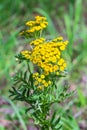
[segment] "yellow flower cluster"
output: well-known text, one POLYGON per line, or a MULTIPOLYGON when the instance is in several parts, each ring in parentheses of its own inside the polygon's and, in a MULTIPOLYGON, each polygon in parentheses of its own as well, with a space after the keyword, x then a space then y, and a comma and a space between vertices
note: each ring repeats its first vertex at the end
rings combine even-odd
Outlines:
POLYGON ((44 74, 40 75, 36 73, 32 76, 36 79, 35 80, 34 84, 40 89, 42 89, 44 85, 44 87, 45 87, 49 86, 49 82, 51 84, 50 79, 48 83, 48 81, 45 80, 45 76, 50 75, 48 74, 55 73, 57 75, 63 71, 65 70, 66 66, 67 66, 65 61, 61 56, 61 51, 65 50, 66 46, 68 43, 68 41, 63 41, 63 38, 62 37, 58 37, 58 38, 51 40, 53 41, 46 42, 44 38, 40 38, 35 40, 29 43, 32 45, 30 46, 34 45, 33 49, 30 51, 26 50, 21 52, 22 55, 28 60, 32 61, 33 64, 35 64, 42 69, 42 73, 44 74))
POLYGON ((43 89, 45 88, 43 87, 47 87, 51 85, 53 83, 49 80, 47 80, 44 74, 38 75, 40 74, 36 72, 36 73, 33 74, 34 81, 34 85, 39 87, 37 88, 42 90, 43 89))
POLYGON ((39 38, 35 40, 31 42, 30 41, 30 45, 32 45, 36 46, 43 43, 45 40, 44 38, 39 38))
POLYGON ((26 22, 26 26, 30 27, 29 28, 29 29, 21 32, 20 34, 22 35, 27 33, 30 34, 41 30, 47 27, 48 23, 46 20, 46 18, 41 16, 36 16, 34 21, 30 21, 26 22))
MULTIPOLYGON (((41 89, 45 87, 49 87, 47 86, 51 85, 51 81, 48 79, 46 79, 46 76, 50 77, 48 76, 51 74, 59 75, 62 71, 64 71, 67 65, 65 61, 61 56, 61 52, 65 49, 68 43, 68 41, 63 41, 63 37, 58 37, 52 40, 53 41, 48 41, 48 42, 43 38, 39 38, 34 40, 30 42, 30 45, 32 49, 30 51, 28 50, 22 51, 21 53, 24 58, 28 60, 32 61, 32 63, 38 66, 41 70, 41 75, 38 73, 34 73, 33 76, 34 80, 34 84, 36 87, 37 85, 39 89, 41 89)), ((30 21, 25 24, 28 26, 29 26, 29 30, 26 31, 30 33, 32 32, 40 30, 46 27, 48 23, 47 22, 45 17, 37 16, 35 17, 35 21, 30 21)))
POLYGON ((34 45, 36 46, 30 51, 22 51, 21 53, 25 58, 30 60, 35 64, 39 66, 39 67, 43 69, 44 73, 48 75, 50 73, 58 71, 63 71, 66 67, 66 63, 62 57, 61 59, 61 51, 65 49, 65 48, 68 43, 68 41, 61 41, 62 37, 59 37, 53 40, 54 41, 44 42, 46 40, 43 38, 37 39, 33 41, 29 44, 34 45))
POLYGON ((50 73, 58 71, 63 71, 66 67, 66 63, 62 57, 61 59, 61 51, 65 49, 66 45, 68 42, 66 41, 67 42, 55 41, 56 42, 51 41, 49 42, 45 42, 42 44, 40 44, 33 49, 31 53, 31 57, 30 59, 33 63, 38 65, 39 67, 43 69, 44 73, 47 75, 50 73))
POLYGON ((30 60, 31 56, 31 52, 27 50, 23 51, 21 53, 24 57, 25 59, 30 60))

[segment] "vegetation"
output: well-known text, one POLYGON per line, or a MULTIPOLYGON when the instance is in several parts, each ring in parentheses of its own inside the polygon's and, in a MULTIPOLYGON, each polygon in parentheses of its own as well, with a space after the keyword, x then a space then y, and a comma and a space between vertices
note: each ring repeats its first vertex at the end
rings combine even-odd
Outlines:
MULTIPOLYGON (((46 17, 49 24, 48 25, 46 32, 46 39, 50 39, 59 36, 63 35, 64 39, 68 39, 69 43, 66 50, 62 53, 67 62, 67 67, 68 73, 65 77, 60 79, 57 83, 57 84, 60 88, 60 92, 61 90, 62 92, 63 86, 68 84, 69 88, 71 91, 75 90, 74 95, 61 104, 62 103, 56 104, 54 104, 51 109, 53 109, 57 110, 57 114, 62 117, 60 123, 63 122, 63 127, 60 129, 69 130, 83 130, 87 129, 87 120, 86 122, 87 114, 87 69, 86 71, 87 62, 86 58, 87 52, 87 37, 86 16, 87 12, 85 8, 87 4, 86 0, 82 1, 83 0, 67 0, 67 2, 64 0, 55 0, 54 2, 50 0, 42 0, 32 1, 26 0, 26 2, 22 0, 17 0, 13 1, 9 0, 1 0, 0 5, 0 40, 0 49, 1 47, 0 54, 0 88, 1 86, 0 93, 0 128, 2 130, 22 129, 26 130, 30 128, 29 124, 31 124, 32 120, 29 120, 29 113, 25 114, 25 112, 27 104, 23 104, 25 103, 11 101, 11 98, 9 98, 9 92, 8 92, 12 85, 13 79, 10 78, 11 76, 12 78, 18 69, 19 71, 20 65, 17 66, 17 64, 15 60, 14 55, 18 54, 20 51, 27 48, 27 46, 25 43, 30 42, 26 39, 20 38, 19 33, 24 28, 23 26, 26 21, 29 20, 33 19, 34 16, 38 15, 42 15, 46 17), (48 4, 51 3, 53 4, 48 4), (16 126, 18 125, 19 127, 16 126)), ((24 64, 20 66, 24 68, 24 64)), ((34 126, 32 126, 32 129, 34 129, 34 126)), ((58 117, 55 118, 58 119, 58 117)))

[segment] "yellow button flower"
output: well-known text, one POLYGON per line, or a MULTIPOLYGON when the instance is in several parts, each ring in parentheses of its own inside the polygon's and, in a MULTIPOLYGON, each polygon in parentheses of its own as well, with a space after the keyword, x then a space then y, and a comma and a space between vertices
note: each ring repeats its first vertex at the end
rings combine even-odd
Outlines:
POLYGON ((43 74, 40 76, 42 80, 43 78, 44 80, 45 76, 43 74))

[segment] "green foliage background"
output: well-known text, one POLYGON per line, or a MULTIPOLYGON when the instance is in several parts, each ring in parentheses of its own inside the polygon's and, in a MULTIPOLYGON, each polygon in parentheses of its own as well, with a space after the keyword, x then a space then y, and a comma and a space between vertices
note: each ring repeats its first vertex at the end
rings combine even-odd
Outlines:
MULTIPOLYGON (((1 0, 0 3, 0 95, 1 101, 4 100, 10 104, 10 108, 7 103, 5 106, 2 102, 1 104, 2 104, 0 109, 5 107, 6 111, 8 109, 13 109, 13 115, 8 113, 7 115, 3 113, 3 116, 6 121, 9 120, 13 122, 16 120, 20 122, 19 129, 22 127, 25 130, 27 129, 28 123, 28 116, 24 115, 25 107, 20 107, 24 105, 20 103, 20 105, 16 103, 15 107, 14 102, 9 99, 8 95, 9 95, 8 91, 9 89, 12 85, 12 78, 11 78, 19 68, 16 63, 14 56, 21 50, 24 48, 26 48, 25 44, 27 41, 23 39, 20 38, 19 33, 22 28, 21 28, 27 20, 31 20, 35 15, 43 15, 48 18, 47 19, 49 23, 49 25, 47 29, 47 37, 52 37, 61 36, 61 34, 64 38, 69 40, 69 44, 66 52, 64 52, 64 55, 68 64, 68 76, 65 77, 67 78, 61 79, 58 83, 59 87, 62 88, 63 84, 68 81, 71 90, 75 89, 76 92, 75 92, 74 96, 70 99, 63 104, 59 104, 59 108, 55 107, 57 110, 58 108, 58 114, 64 115, 64 118, 62 119, 64 123, 63 129, 66 130, 80 130, 80 126, 82 130, 87 128, 87 126, 81 124, 84 122, 87 123, 87 111, 86 113, 87 107, 87 68, 86 70, 87 64, 87 59, 86 61, 87 53, 87 9, 86 11, 87 1, 85 0, 53 0, 25 0, 27 1, 21 0, 1 0)), ((2 130, 4 130, 6 126, 0 124, 2 130)), ((15 124, 14 122, 13 128, 18 129, 15 124)), ((9 129, 13 129, 10 126, 9 127, 9 129)), ((0 115, 2 116, 1 112, 0 115)))

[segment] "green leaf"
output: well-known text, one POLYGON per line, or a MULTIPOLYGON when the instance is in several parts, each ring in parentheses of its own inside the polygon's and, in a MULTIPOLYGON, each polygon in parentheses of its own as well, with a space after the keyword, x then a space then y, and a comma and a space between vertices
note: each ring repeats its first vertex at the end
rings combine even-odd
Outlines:
POLYGON ((58 130, 62 128, 62 125, 61 125, 57 128, 58 130))
POLYGON ((60 123, 59 125, 60 119, 60 118, 59 116, 57 120, 56 118, 52 124, 52 128, 59 128, 60 123))
POLYGON ((30 89, 28 87, 27 94, 26 93, 27 97, 29 97, 30 91, 30 89))
POLYGON ((56 126, 55 130, 60 130, 62 127, 62 125, 61 125, 57 127, 56 126))
POLYGON ((50 121, 50 124, 52 124, 55 119, 57 112, 55 110, 50 121))
POLYGON ((31 86, 33 89, 33 79, 32 74, 30 74, 30 78, 29 76, 31 82, 31 86))
POLYGON ((26 89, 25 87, 22 93, 22 95, 25 95, 27 90, 26 89))
POLYGON ((26 80, 27 76, 27 71, 25 71, 24 76, 24 80, 26 80))
POLYGON ((10 93, 15 94, 17 93, 17 91, 13 86, 11 91, 10 89, 9 91, 10 93))
POLYGON ((54 123, 55 126, 60 122, 61 118, 62 117, 58 117, 58 119, 56 119, 56 121, 54 123))

